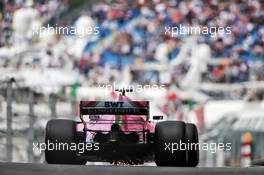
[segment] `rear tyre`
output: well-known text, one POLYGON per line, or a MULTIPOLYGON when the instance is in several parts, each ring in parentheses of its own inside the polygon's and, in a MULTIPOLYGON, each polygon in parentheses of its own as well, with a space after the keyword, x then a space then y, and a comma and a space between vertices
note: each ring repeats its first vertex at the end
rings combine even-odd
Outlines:
MULTIPOLYGON (((53 143, 58 145, 59 143, 68 144, 68 148, 69 148, 72 143, 78 144, 76 142, 76 122, 71 120, 54 119, 56 120, 51 120, 47 122, 46 128, 46 132, 45 141, 46 145, 45 156, 46 162, 49 164, 85 164, 86 162, 85 160, 77 159, 76 152, 69 149, 66 149, 65 150, 66 146, 64 148, 64 150, 60 149, 61 150, 55 149, 48 149, 49 144, 52 145, 49 143, 53 143)), ((52 148, 52 146, 49 147, 52 148)))
POLYGON ((156 127, 155 128, 155 163, 159 166, 186 166, 186 150, 180 150, 180 144, 185 142, 186 137, 185 134, 186 129, 185 128, 185 123, 180 121, 165 121, 163 122, 157 123, 156 127))
POLYGON ((197 128, 194 124, 188 123, 186 123, 186 142, 190 145, 190 149, 187 150, 187 166, 192 167, 194 167, 198 165, 199 161, 199 147, 198 143, 199 143, 198 137, 198 133, 197 128))

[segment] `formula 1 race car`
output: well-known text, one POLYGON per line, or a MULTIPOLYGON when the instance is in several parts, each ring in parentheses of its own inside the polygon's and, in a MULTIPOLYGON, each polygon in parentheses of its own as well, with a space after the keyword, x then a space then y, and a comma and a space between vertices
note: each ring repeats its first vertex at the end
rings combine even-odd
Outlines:
POLYGON ((88 161, 98 162, 102 161, 114 164, 122 163, 135 165, 155 161, 157 166, 197 166, 199 159, 199 149, 188 149, 186 145, 198 145, 198 134, 196 126, 190 123, 185 123, 181 121, 156 121, 163 119, 163 116, 153 116, 154 122, 150 121, 149 110, 149 101, 131 101, 124 93, 131 90, 121 89, 118 101, 81 101, 79 106, 80 110, 80 121, 76 122, 71 120, 57 119, 48 121, 46 128, 46 134, 45 141, 46 145, 57 144, 50 149, 45 148, 45 154, 46 162, 50 164, 84 164, 88 161))

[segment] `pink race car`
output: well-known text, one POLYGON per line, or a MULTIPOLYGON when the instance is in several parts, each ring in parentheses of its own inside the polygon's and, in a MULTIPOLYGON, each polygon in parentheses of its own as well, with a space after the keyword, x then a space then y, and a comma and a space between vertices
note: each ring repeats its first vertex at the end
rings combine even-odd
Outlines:
MULTIPOLYGON (((186 123, 179 121, 163 121, 156 123, 150 121, 149 110, 149 101, 131 101, 124 93, 132 90, 121 89, 118 100, 114 101, 80 101, 80 116, 81 122, 59 119, 51 120, 47 123, 46 130, 46 135, 45 139, 46 145, 53 145, 53 149, 45 149, 46 162, 50 164, 84 164, 88 161, 103 161, 116 164, 120 162, 128 164, 142 164, 145 162, 155 161, 158 166, 197 166, 199 161, 198 138, 197 128, 194 124, 186 123), (193 146, 192 149, 186 147, 187 144, 193 146), (184 149, 181 146, 185 144, 184 149)), ((153 116, 152 120, 162 120, 164 116, 153 116)))

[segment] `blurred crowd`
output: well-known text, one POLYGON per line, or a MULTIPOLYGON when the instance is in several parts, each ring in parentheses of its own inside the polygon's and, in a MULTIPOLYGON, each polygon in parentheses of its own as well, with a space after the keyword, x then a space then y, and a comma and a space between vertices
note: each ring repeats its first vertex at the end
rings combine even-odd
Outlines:
MULTIPOLYGON (((231 27, 232 31, 231 35, 220 34, 215 37, 211 37, 210 35, 201 35, 204 41, 210 45, 214 57, 235 57, 243 59, 262 59, 264 55, 264 5, 263 1, 256 0, 248 1, 239 0, 225 1, 196 0, 192 1, 168 1, 154 1, 154 4, 149 1, 145 1, 145 3, 138 3, 134 1, 126 2, 128 1, 122 1, 115 5, 108 6, 105 4, 100 4, 97 6, 106 6, 103 8, 95 8, 95 16, 110 30, 113 31, 122 25, 124 21, 128 22, 129 20, 139 16, 144 16, 145 20, 142 20, 138 25, 131 29, 126 31, 128 35, 133 36, 133 41, 127 41, 123 47, 129 47, 133 54, 138 55, 139 44, 145 44, 145 46, 141 46, 142 51, 140 56, 143 57, 142 54, 146 53, 152 57, 156 46, 167 39, 164 35, 164 26, 178 26, 181 24, 182 26, 195 25, 213 27, 231 27), (112 26, 116 26, 116 28, 109 28, 112 26)), ((123 42, 117 40, 116 44, 123 42)), ((183 38, 185 36, 179 36, 179 39, 183 38)))
MULTIPOLYGON (((72 62, 72 68, 92 79, 96 79, 97 77, 104 76, 104 66, 110 64, 112 69, 119 71, 128 65, 135 64, 140 64, 152 62, 161 64, 170 62, 176 59, 179 53, 182 48, 187 35, 179 35, 173 37, 165 33, 165 27, 176 27, 180 25, 184 26, 231 27, 231 34, 219 33, 213 37, 210 34, 198 36, 198 42, 208 45, 210 49, 212 59, 219 60, 225 60, 218 64, 208 64, 207 69, 202 77, 204 81, 223 83, 234 83, 252 80, 263 80, 264 42, 264 1, 258 0, 232 0, 228 1, 216 0, 171 1, 159 0, 150 1, 146 0, 117 0, 115 1, 100 1, 94 4, 87 14, 91 16, 96 25, 100 27, 100 33, 95 40, 88 40, 81 57, 76 59, 70 59, 70 55, 66 53, 56 54, 53 49, 54 44, 44 49, 43 60, 41 57, 39 62, 44 62, 44 66, 61 67, 68 65, 67 62, 72 62), (102 41, 111 38, 111 42, 107 44, 102 44, 102 41), (165 48, 166 52, 165 58, 159 55, 165 50, 159 48, 165 48), (103 48, 99 50, 93 49, 98 47, 103 48), (54 61, 54 57, 58 58, 54 61)), ((44 16, 56 11, 59 6, 69 2, 64 0, 54 0, 50 1, 38 0, 33 3, 28 3, 31 1, 16 0, 8 1, 0 0, 0 6, 1 14, 0 18, 1 32, 1 45, 9 44, 12 33, 12 15, 16 9, 23 7, 31 6, 38 10, 40 14, 44 16)), ((159 75, 157 71, 143 71, 139 72, 132 72, 133 80, 143 84, 151 82, 159 83, 159 75)), ((189 63, 185 63, 180 66, 176 72, 180 74, 185 74, 190 67, 189 63)), ((178 74, 173 74, 171 79, 177 79, 178 74)), ((58 43, 63 44, 58 36, 58 43)))
MULTIPOLYGON (((120 0, 110 4, 101 2, 93 7, 92 17, 96 20, 101 27, 101 35, 99 41, 107 36, 115 33, 113 41, 110 45, 104 46, 104 50, 100 54, 100 63, 102 64, 111 62, 114 65, 120 66, 132 63, 157 61, 161 61, 158 56, 157 49, 159 45, 168 44, 168 53, 167 57, 170 61, 176 58, 182 46, 183 40, 186 36, 182 35, 173 38, 165 34, 165 26, 175 27, 180 25, 189 26, 228 27, 232 28, 231 34, 226 34, 220 33, 213 37, 209 34, 199 36, 199 41, 207 44, 211 48, 212 58, 219 59, 228 59, 228 64, 224 65, 208 66, 206 80, 214 82, 224 82, 228 83, 249 81, 249 73, 252 68, 255 73, 255 80, 259 80, 263 78, 263 69, 260 68, 264 59, 264 2, 259 0, 248 1, 244 0, 218 1, 203 0, 185 1, 126 1, 120 0), (140 16, 140 20, 134 25, 129 25, 129 23, 140 16)), ((92 53, 89 49, 89 42, 84 54, 84 61, 86 55, 90 59, 91 55, 99 56, 92 53)))
POLYGON ((211 65, 209 67, 210 72, 212 72, 212 74, 207 75, 208 80, 220 83, 226 82, 229 83, 244 82, 249 80, 249 64, 248 66, 247 62, 243 61, 236 60, 236 61, 229 63, 225 63, 218 65, 215 66, 211 65))
POLYGON ((1 35, 0 42, 0 47, 12 44, 13 40, 12 42, 13 27, 12 25, 14 13, 19 9, 24 8, 33 8, 37 10, 41 16, 49 17, 54 14, 59 7, 68 3, 68 1, 66 0, 0 0, 0 37, 1 35))

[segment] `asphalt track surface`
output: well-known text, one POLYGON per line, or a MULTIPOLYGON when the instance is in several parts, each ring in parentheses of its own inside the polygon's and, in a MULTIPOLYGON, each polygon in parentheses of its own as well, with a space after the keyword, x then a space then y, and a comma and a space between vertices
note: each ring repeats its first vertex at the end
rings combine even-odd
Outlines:
POLYGON ((259 167, 245 168, 206 168, 200 167, 194 168, 172 167, 164 167, 142 166, 121 166, 89 165, 80 166, 78 165, 55 165, 41 164, 19 163, 0 163, 0 175, 133 175, 179 175, 230 175, 264 175, 264 168, 259 167))

